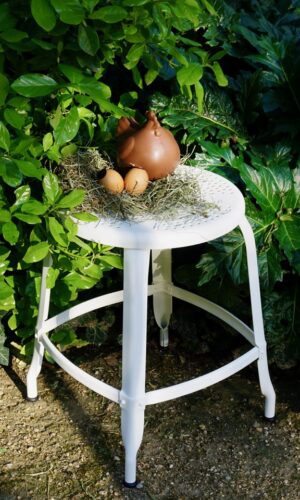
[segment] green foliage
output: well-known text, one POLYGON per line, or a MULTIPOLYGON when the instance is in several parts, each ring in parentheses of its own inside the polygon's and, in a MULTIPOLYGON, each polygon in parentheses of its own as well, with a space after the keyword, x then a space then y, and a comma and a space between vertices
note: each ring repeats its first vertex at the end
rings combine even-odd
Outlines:
MULTIPOLYGON (((85 196, 83 190, 77 189, 65 194, 51 167, 81 147, 92 145, 110 149, 108 142, 114 135, 117 118, 124 115, 134 115, 133 106, 145 99, 144 87, 170 80, 173 86, 188 96, 194 95, 201 109, 203 96, 201 79, 208 70, 222 86, 227 83, 221 69, 201 47, 201 43, 195 40, 198 28, 204 28, 208 11, 212 9, 211 3, 188 0, 183 7, 182 1, 119 0, 107 3, 103 0, 32 0, 28 3, 18 0, 14 3, 2 2, 0 6, 0 286, 0 315, 15 345, 19 346, 22 355, 30 352, 39 299, 41 261, 50 253, 53 260, 53 266, 47 277, 48 284, 53 290, 53 311, 61 310, 77 299, 80 292, 90 290, 102 279, 103 273, 114 268, 122 269, 122 257, 110 248, 84 242, 77 237, 75 220, 93 220, 94 215, 75 212, 85 196)), ((67 328, 51 336, 63 349, 68 345, 81 345, 74 331, 67 328)), ((2 361, 6 351, 1 342, 2 361)))
MULTIPOLYGON (((205 36, 209 44, 220 45, 228 53, 224 60, 230 76, 228 89, 219 90, 208 81, 204 79, 205 97, 202 111, 198 112, 196 101, 191 105, 179 95, 169 99, 160 95, 154 96, 153 103, 160 112, 164 122, 175 129, 175 133, 185 144, 193 146, 195 154, 190 162, 194 165, 212 170, 234 181, 245 194, 247 215, 252 225, 256 239, 263 299, 266 331, 272 357, 281 366, 290 366, 300 358, 300 318, 298 285, 300 270, 300 200, 299 127, 300 101, 299 86, 300 78, 299 67, 300 25, 299 9, 296 1, 288 10, 286 2, 268 2, 261 4, 255 1, 228 5, 224 2, 216 2, 219 19, 212 18, 205 36)), ((230 291, 234 308, 236 290, 243 294, 247 276, 244 243, 240 232, 236 230, 207 246, 197 263, 196 274, 191 281, 182 267, 178 275, 180 280, 192 286, 203 287, 204 293, 213 286, 220 289, 227 275, 237 287, 230 291)))
MULTIPOLYGON (((120 255, 109 248, 82 241, 77 237, 75 220, 92 220, 94 216, 77 211, 84 196, 82 189, 65 194, 51 167, 81 147, 94 146, 107 151, 114 158, 114 137, 117 120, 120 116, 141 116, 146 109, 154 109, 163 123, 172 129, 184 152, 193 152, 190 162, 200 168, 208 168, 229 178, 241 188, 246 198, 247 214, 252 224, 257 242, 265 315, 269 344, 276 359, 300 359, 298 284, 300 269, 300 174, 299 153, 300 23, 298 2, 274 2, 206 0, 113 0, 32 0, 28 2, 17 1, 13 3, 3 2, 0 6, 0 317, 22 354, 30 353, 39 297, 41 260, 50 252, 53 259, 53 268, 46 279, 53 290, 53 312, 63 309, 81 293, 87 294, 102 278, 104 272, 123 266, 120 255), (280 311, 280 296, 286 305, 280 311)), ((240 302, 234 291, 244 290, 247 279, 243 239, 238 230, 204 248, 192 277, 207 293, 231 279, 234 284, 229 293, 233 306, 240 302)), ((68 326, 51 335, 63 350, 69 345, 84 345, 73 328, 68 326)), ((89 333, 100 341, 106 337, 93 324, 89 333)), ((1 356, 7 352, 1 339, 0 348, 1 356)))

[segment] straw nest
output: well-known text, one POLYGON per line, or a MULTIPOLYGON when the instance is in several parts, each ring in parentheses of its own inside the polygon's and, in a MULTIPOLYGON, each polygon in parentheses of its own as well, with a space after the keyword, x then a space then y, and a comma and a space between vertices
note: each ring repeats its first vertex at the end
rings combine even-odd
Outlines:
POLYGON ((199 215, 206 216, 212 205, 204 201, 201 197, 201 189, 195 180, 193 170, 189 173, 187 169, 183 172, 179 169, 172 174, 164 178, 150 182, 145 192, 138 196, 132 196, 125 191, 120 194, 113 194, 97 183, 97 179, 102 175, 104 170, 113 167, 109 159, 104 158, 95 148, 86 150, 80 150, 74 155, 65 158, 63 163, 54 171, 59 177, 65 190, 69 191, 76 188, 83 188, 86 192, 85 200, 78 210, 95 213, 101 217, 111 217, 124 220, 144 220, 153 217, 157 220, 165 221, 179 215, 199 215))

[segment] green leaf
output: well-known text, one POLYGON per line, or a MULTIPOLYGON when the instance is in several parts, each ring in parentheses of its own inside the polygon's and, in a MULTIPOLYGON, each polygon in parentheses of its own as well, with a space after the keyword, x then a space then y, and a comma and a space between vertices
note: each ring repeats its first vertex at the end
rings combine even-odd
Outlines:
POLYGON ((70 216, 66 216, 63 221, 65 229, 67 230, 67 237, 69 241, 72 241, 72 237, 73 238, 76 236, 78 228, 77 229, 77 225, 70 216))
POLYGON ((180 20, 188 20, 193 23, 194 27, 197 27, 199 23, 199 15, 201 12, 201 8, 197 0, 186 0, 183 2, 180 0, 174 1, 176 2, 171 2, 171 6, 172 10, 176 17, 180 20))
MULTIPOLYGON (((2 277, 0 279, 0 301, 3 301, 11 297, 12 294, 13 296, 13 289, 7 284, 6 280, 2 277)), ((0 311, 2 308, 0 304, 0 306, 0 311)))
POLYGON ((123 269, 123 260, 121 256, 119 255, 111 254, 109 255, 101 255, 100 258, 101 261, 106 263, 115 268, 119 269, 123 269))
POLYGON ((56 281, 60 273, 59 269, 56 269, 52 267, 51 266, 48 270, 46 281, 46 286, 51 289, 54 288, 56 281))
POLYGON ((0 262, 4 262, 7 259, 11 252, 8 248, 2 245, 0 245, 0 262))
POLYGON ((30 246, 29 246, 23 258, 24 262, 29 263, 33 263, 38 262, 42 260, 48 255, 50 246, 47 242, 41 242, 30 246))
POLYGON ((69 240, 76 244, 83 249, 88 253, 91 253, 91 247, 86 243, 82 240, 76 236, 72 236, 74 237, 70 237, 69 240))
POLYGON ((245 183, 248 189, 254 197, 262 209, 273 214, 277 212, 281 204, 281 194, 282 190, 288 190, 291 185, 290 182, 290 173, 288 174, 282 169, 273 169, 266 167, 262 167, 257 170, 243 163, 240 167, 241 176, 245 183))
POLYGON ((67 116, 61 119, 58 124, 54 132, 55 142, 60 146, 72 140, 77 134, 79 129, 80 121, 77 108, 73 106, 67 116))
POLYGON ((42 203, 37 200, 32 198, 21 205, 21 212, 26 214, 41 215, 45 214, 48 208, 48 206, 42 203))
POLYGON ((146 85, 150 85, 157 77, 159 73, 156 69, 149 69, 146 73, 144 77, 144 78, 146 85))
POLYGON ((56 175, 50 172, 48 172, 45 176, 42 183, 44 192, 47 200, 50 204, 54 204, 59 197, 62 193, 62 191, 59 184, 58 179, 56 175))
POLYGON ((98 97, 99 98, 107 98, 111 97, 111 91, 109 86, 92 78, 84 78, 82 81, 77 84, 76 83, 76 88, 80 91, 89 95, 97 102, 98 97))
POLYGON ((108 100, 106 99, 93 97, 94 101, 99 105, 99 107, 102 112, 108 112, 114 114, 115 119, 116 118, 120 118, 124 116, 131 116, 130 114, 123 109, 115 105, 108 100))
POLYGON ((14 217, 28 224, 30 224, 34 225, 42 222, 40 217, 36 215, 30 214, 14 213, 14 217))
POLYGON ((0 121, 0 148, 1 148, 8 152, 9 151, 10 143, 10 136, 8 131, 6 127, 3 122, 0 121))
POLYGON ((67 236, 63 227, 57 220, 57 219, 53 217, 49 217, 49 229, 51 234, 56 242, 62 246, 65 247, 68 245, 68 241, 67 236))
POLYGON ((290 209, 300 208, 300 167, 298 167, 291 170, 293 186, 292 187, 289 191, 287 191, 285 196, 284 197, 283 204, 285 208, 290 209))
POLYGON ((6 184, 12 187, 16 187, 21 184, 23 177, 16 163, 16 162, 13 161, 9 159, 5 158, 1 157, 3 158, 0 158, 0 175, 3 179, 6 184))
POLYGON ((283 277, 283 270, 281 266, 281 261, 282 259, 280 253, 276 250, 275 246, 271 246, 269 249, 258 255, 259 274, 261 287, 265 289, 272 289, 277 281, 282 281, 283 277))
POLYGON ((178 82, 181 87, 184 85, 194 85, 199 82, 203 74, 203 68, 200 64, 196 63, 190 63, 189 65, 178 70, 176 75, 177 79, 178 82))
MULTIPOLYGON (((136 65, 142 56, 145 49, 145 45, 143 44, 136 44, 132 45, 128 52, 126 56, 127 60, 134 63, 134 65, 136 65)), ((132 69, 133 66, 126 64, 127 69, 132 69)))
POLYGON ((94 56, 97 52, 100 46, 97 31, 92 28, 88 26, 86 26, 80 25, 78 29, 78 43, 81 49, 86 53, 92 56, 94 56))
POLYGON ((0 106, 3 106, 4 104, 9 91, 9 82, 6 76, 5 75, 0 73, 0 106))
POLYGON ((31 0, 31 12, 33 17, 38 25, 48 32, 52 30, 56 24, 56 16, 54 11, 48 0, 31 0))
POLYGON ((20 206, 24 203, 28 201, 30 197, 31 193, 31 189, 29 185, 23 185, 15 190, 16 201, 15 202, 13 206, 13 209, 15 209, 20 206))
POLYGON ((85 16, 85 12, 83 8, 80 4, 80 0, 51 0, 51 4, 59 15, 61 21, 67 24, 76 25, 80 24, 83 20, 85 16))
POLYGON ((219 274, 224 273, 226 259, 227 257, 226 253, 222 252, 211 251, 202 255, 200 260, 196 266, 200 271, 200 276, 197 285, 200 287, 204 285, 210 281, 213 277, 219 274))
POLYGON ((17 327, 17 316, 16 314, 12 314, 9 319, 7 323, 8 323, 9 328, 14 331, 17 327))
POLYGON ((14 290, 13 289, 7 282, 8 280, 3 278, 0 278, 0 310, 3 311, 9 311, 15 308, 14 290))
POLYGON ((43 50, 50 51, 56 50, 56 45, 52 43, 47 42, 43 40, 35 38, 32 38, 32 42, 39 47, 41 47, 43 50))
POLYGON ((300 217, 295 215, 294 216, 290 216, 288 220, 281 220, 279 224, 278 229, 274 234, 279 242, 281 247, 284 251, 289 261, 293 262, 294 252, 300 249, 300 217))
POLYGON ((211 3, 207 0, 201 0, 201 2, 205 7, 209 13, 213 16, 217 16, 218 14, 217 12, 211 3))
POLYGON ((43 228, 39 226, 35 227, 30 231, 29 239, 30 243, 35 243, 43 241, 45 236, 45 232, 43 228))
POLYGON ((5 222, 9 222, 11 219, 11 214, 9 210, 1 209, 0 210, 0 223, 5 222))
POLYGON ((56 344, 65 345, 69 345, 77 339, 75 332, 68 327, 64 327, 54 331, 51 335, 51 342, 53 342, 56 344))
POLYGON ((10 311, 14 309, 15 307, 15 301, 13 293, 7 298, 2 300, 0 298, 0 310, 3 311, 10 311))
POLYGON ((83 212, 76 212, 78 213, 73 213, 72 216, 77 219, 82 221, 89 222, 98 221, 99 219, 97 216, 89 213, 83 212))
POLYGON ((115 5, 113 6, 108 6, 102 7, 99 9, 95 11, 89 16, 91 19, 95 19, 103 21, 103 22, 111 24, 119 22, 127 18, 127 11, 123 8, 119 6, 115 5))
POLYGON ((228 80, 226 76, 224 74, 222 69, 220 65, 217 61, 215 61, 212 66, 212 69, 216 78, 217 82, 219 86, 223 87, 228 85, 228 80))
POLYGON ((81 273, 95 279, 100 280, 103 274, 102 268, 98 265, 93 263, 88 259, 78 258, 80 259, 77 259, 76 265, 81 273))
POLYGON ((198 113, 201 114, 203 109, 203 108, 204 88, 200 82, 197 82, 195 85, 195 89, 197 100, 198 113))
POLYGON ((24 160, 15 160, 15 162, 20 170, 24 176, 29 177, 36 178, 40 180, 45 172, 45 169, 41 168, 39 163, 35 160, 30 161, 24 160))
POLYGON ((8 222, 4 224, 3 223, 2 230, 3 238, 12 245, 16 244, 19 238, 19 231, 17 225, 12 222, 8 222))
POLYGON ((133 67, 132 70, 132 74, 134 82, 141 90, 143 87, 143 82, 141 74, 137 67, 133 67))
POLYGON ((64 64, 59 64, 59 68, 62 73, 66 76, 71 83, 78 83, 85 78, 83 73, 82 70, 76 67, 70 65, 64 64))
POLYGON ((73 155, 77 152, 78 148, 76 144, 70 144, 66 146, 64 146, 61 150, 62 159, 63 158, 65 158, 69 156, 73 155))
POLYGON ((29 35, 25 32, 12 28, 10 29, 5 30, 0 34, 0 38, 1 38, 10 43, 15 43, 19 42, 25 38, 29 37, 27 36, 29 35))
POLYGON ((61 159, 61 156, 58 144, 55 144, 48 150, 47 155, 48 159, 49 159, 57 163, 60 163, 61 159))
POLYGON ((98 281, 98 279, 95 279, 88 276, 83 275, 74 271, 73 271, 67 275, 63 280, 69 287, 72 287, 76 289, 83 289, 81 290, 92 288, 98 281))
POLYGON ((232 232, 217 240, 212 243, 215 248, 222 253, 226 254, 226 259, 224 262, 227 270, 232 280, 236 284, 240 284, 246 282, 248 277, 247 268, 244 240, 242 235, 239 230, 233 230, 232 232))
POLYGON ((45 134, 43 138, 43 150, 46 152, 53 144, 53 137, 51 132, 49 132, 45 134))
POLYGON ((69 193, 59 200, 56 204, 56 208, 62 208, 69 209, 81 204, 83 202, 85 195, 85 190, 83 189, 74 189, 73 191, 69 193))
POLYGON ((26 116, 24 113, 16 111, 15 109, 11 108, 7 108, 4 112, 4 117, 8 124, 15 128, 21 130, 24 125, 26 120, 26 116))
POLYGON ((52 78, 46 75, 36 73, 32 74, 26 74, 21 76, 16 80, 15 80, 11 86, 14 91, 23 96, 28 97, 38 97, 45 96, 49 94, 58 88, 57 82, 52 78))
POLYGON ((5 262, 0 262, 0 275, 3 276, 7 273, 6 272, 8 269, 10 265, 10 262, 8 261, 3 261, 5 262))

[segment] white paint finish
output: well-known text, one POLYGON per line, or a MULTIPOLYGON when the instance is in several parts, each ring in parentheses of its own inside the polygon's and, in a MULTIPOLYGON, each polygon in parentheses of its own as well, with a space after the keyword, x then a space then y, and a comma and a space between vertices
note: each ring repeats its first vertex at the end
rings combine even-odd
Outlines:
POLYGON ((196 182, 198 182, 203 200, 215 204, 215 208, 209 210, 208 216, 188 215, 183 214, 171 220, 164 222, 151 219, 137 222, 124 221, 107 217, 89 223, 78 221, 78 236, 88 240, 123 248, 146 249, 158 250, 183 247, 205 242, 215 239, 229 232, 238 225, 245 210, 245 206, 243 196, 236 186, 224 178, 211 172, 197 168, 182 166, 177 169, 188 170, 193 173, 196 182))
POLYGON ((104 219, 95 223, 78 223, 79 235, 87 240, 124 248, 124 290, 112 293, 83 302, 49 319, 48 314, 51 289, 46 288, 46 277, 51 261, 50 256, 44 260, 35 349, 27 380, 28 397, 33 398, 37 397, 37 378, 40 371, 45 347, 59 365, 73 377, 94 391, 120 404, 122 415, 122 434, 125 447, 125 480, 129 483, 134 483, 136 476, 136 457, 143 435, 145 405, 161 402, 188 394, 223 380, 257 360, 261 390, 265 397, 265 415, 272 418, 275 413, 275 394, 269 374, 264 333, 255 242, 251 227, 245 216, 244 200, 238 189, 226 179, 206 171, 194 169, 195 180, 200 183, 203 196, 206 200, 217 204, 219 208, 210 210, 208 217, 198 216, 182 216, 164 223, 151 220, 133 223, 104 219), (254 347, 245 354, 216 370, 180 384, 145 393, 147 296, 153 295, 155 317, 161 331, 161 344, 168 344, 168 325, 172 310, 172 297, 178 298, 203 309, 223 321, 245 337, 254 347), (245 241, 248 266, 253 324, 253 331, 239 319, 218 305, 204 298, 175 286, 171 283, 171 248, 182 247, 212 240, 225 234, 239 225, 245 241), (118 390, 89 375, 72 363, 52 345, 46 334, 55 328, 83 314, 124 300, 123 334, 122 390, 118 390), (152 262, 153 284, 148 286, 149 260, 150 249, 152 252, 152 262))

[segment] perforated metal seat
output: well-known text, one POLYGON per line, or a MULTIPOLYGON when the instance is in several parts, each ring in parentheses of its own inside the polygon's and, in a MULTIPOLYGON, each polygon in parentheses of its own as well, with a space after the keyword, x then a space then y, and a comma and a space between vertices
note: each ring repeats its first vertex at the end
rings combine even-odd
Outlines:
POLYGON ((251 227, 245 216, 245 206, 243 196, 235 185, 219 175, 197 168, 181 166, 176 170, 178 175, 185 175, 186 168, 200 186, 202 198, 212 204, 206 216, 197 214, 181 214, 168 221, 157 220, 149 215, 149 219, 141 221, 123 221, 108 217, 91 223, 78 222, 78 235, 84 239, 124 249, 124 291, 115 292, 86 301, 48 319, 50 291, 46 286, 46 276, 51 263, 51 256, 44 260, 39 311, 36 332, 35 350, 27 379, 28 400, 37 399, 37 377, 40 372, 45 348, 62 368, 83 384, 120 405, 122 414, 122 435, 125 448, 125 484, 133 487, 136 483, 136 455, 142 440, 144 424, 144 410, 146 405, 158 403, 191 393, 211 385, 228 377, 257 360, 261 391, 265 398, 265 416, 273 419, 275 412, 275 394, 269 375, 261 305, 255 241, 251 227), (146 353, 147 299, 148 295, 153 295, 155 317, 161 332, 161 345, 168 345, 168 326, 172 310, 172 297, 176 297, 205 310, 221 319, 245 337, 252 345, 249 351, 224 366, 209 373, 179 384, 145 393, 146 353), (203 243, 225 235, 236 227, 240 227, 246 246, 253 325, 253 330, 229 312, 204 298, 173 285, 171 275, 171 249, 203 243), (90 311, 123 301, 122 388, 117 389, 89 375, 73 364, 55 348, 46 334, 63 323, 90 311), (150 253, 152 253, 152 285, 148 284, 150 253))

